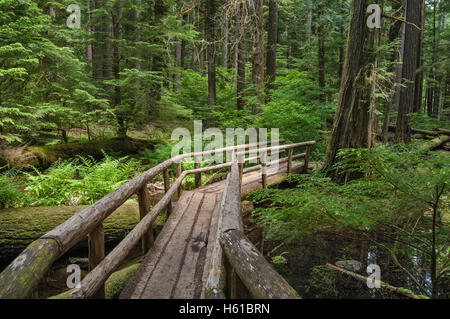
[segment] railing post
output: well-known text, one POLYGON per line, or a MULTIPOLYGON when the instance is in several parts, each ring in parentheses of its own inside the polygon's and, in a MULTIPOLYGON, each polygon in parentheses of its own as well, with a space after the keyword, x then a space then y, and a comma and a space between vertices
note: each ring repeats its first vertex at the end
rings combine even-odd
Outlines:
MULTIPOLYGON (((195 173, 195 188, 199 188, 201 185, 201 173, 195 173)), ((194 160, 194 168, 196 169, 200 169, 201 167, 201 162, 199 158, 197 156, 194 160)))
MULTIPOLYGON (((138 191, 138 199, 140 216, 140 220, 142 220, 150 210, 150 200, 148 191, 145 185, 138 191)), ((153 230, 150 226, 149 229, 146 234, 142 237, 142 248, 144 255, 150 249, 154 242, 153 230)))
POLYGON ((240 163, 238 164, 239 166, 239 170, 240 182, 241 187, 242 185, 243 175, 244 163, 240 163))
MULTIPOLYGON (((105 255, 105 244, 103 224, 99 224, 89 235, 88 238, 88 251, 89 271, 91 271, 104 259, 105 255)), ((105 287, 103 284, 93 297, 93 298, 98 299, 105 299, 105 287)))
MULTIPOLYGON (((163 173, 164 175, 164 185, 165 193, 167 193, 169 191, 170 187, 170 183, 169 170, 167 169, 165 169, 163 173)), ((170 201, 167 207, 167 217, 169 217, 172 212, 172 201, 170 201)))
MULTIPOLYGON (((243 172, 245 160, 245 154, 243 155, 238 155, 236 158, 238 162, 239 173, 240 181, 240 186, 242 186, 243 172)), ((245 148, 244 151, 245 153, 245 148)))
POLYGON ((308 173, 309 159, 310 158, 311 146, 308 145, 306 149, 306 153, 305 160, 304 164, 303 173, 306 174, 308 173))
POLYGON ((292 147, 290 150, 289 148, 288 162, 287 169, 287 173, 292 173, 292 165, 293 153, 294 149, 292 147))
MULTIPOLYGON (((182 170, 182 162, 181 159, 179 163, 177 163, 177 169, 176 176, 177 178, 181 176, 182 170)), ((181 183, 177 190, 177 198, 179 199, 181 195, 182 189, 181 183)))
POLYGON ((261 155, 260 156, 261 167, 262 183, 262 187, 263 189, 267 188, 267 151, 263 151, 261 155))

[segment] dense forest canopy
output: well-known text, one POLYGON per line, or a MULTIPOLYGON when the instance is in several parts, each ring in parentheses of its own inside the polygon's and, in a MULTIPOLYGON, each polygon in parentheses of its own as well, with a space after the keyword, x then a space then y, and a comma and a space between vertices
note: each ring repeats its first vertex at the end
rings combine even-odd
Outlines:
MULTIPOLYGON (((310 176, 290 175, 291 189, 263 189, 249 196, 255 207, 254 218, 263 230, 262 251, 265 238, 277 244, 274 249, 320 230, 341 229, 360 232, 388 252, 393 265, 405 273, 414 293, 435 297, 447 297, 450 267, 448 198, 450 131, 450 0, 75 0, 0 0, 0 207, 90 205, 143 171, 169 158, 174 142, 170 134, 178 127, 193 129, 195 119, 203 121, 203 129, 218 128, 225 133, 227 128, 277 128, 286 143, 317 140, 310 156, 319 168, 310 176)), ((198 182, 189 176, 183 186, 192 188, 198 182)), ((199 168, 193 162, 183 163, 183 169, 199 168)), ((323 269, 314 269, 315 274, 323 275, 323 269)), ((284 260, 282 254, 273 260, 284 260)))

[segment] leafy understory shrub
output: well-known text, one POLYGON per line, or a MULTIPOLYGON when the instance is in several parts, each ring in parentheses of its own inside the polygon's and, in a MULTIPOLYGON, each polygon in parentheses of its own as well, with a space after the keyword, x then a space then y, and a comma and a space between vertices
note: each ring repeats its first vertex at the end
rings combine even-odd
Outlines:
POLYGON ((72 160, 60 161, 54 164, 44 173, 35 170, 36 175, 26 173, 29 183, 25 190, 28 191, 29 202, 34 206, 84 205, 88 205, 92 204, 128 181, 139 172, 138 162, 134 160, 130 160, 126 157, 116 159, 106 155, 102 161, 98 162, 88 157, 78 157, 72 160))

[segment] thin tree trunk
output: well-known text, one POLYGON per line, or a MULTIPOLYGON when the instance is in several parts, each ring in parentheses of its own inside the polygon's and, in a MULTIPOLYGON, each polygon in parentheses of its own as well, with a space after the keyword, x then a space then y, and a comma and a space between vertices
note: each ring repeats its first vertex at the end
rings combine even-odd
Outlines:
POLYGON ((307 7, 307 11, 306 30, 306 37, 307 41, 309 41, 311 37, 312 33, 312 24, 313 10, 313 6, 311 2, 309 1, 308 0, 307 7))
POLYGON ((436 46, 436 51, 438 52, 436 56, 437 69, 436 72, 436 81, 437 87, 435 91, 434 101, 435 103, 435 114, 438 120, 440 120, 443 102, 443 83, 445 83, 444 72, 442 67, 439 63, 440 61, 439 54, 441 42, 440 39, 441 35, 444 31, 446 26, 446 20, 447 14, 440 4, 440 14, 439 19, 438 34, 436 46))
POLYGON ((271 91, 274 87, 274 82, 276 78, 276 61, 277 53, 278 31, 278 12, 279 0, 269 0, 269 7, 268 30, 267 57, 267 63, 266 61, 267 69, 267 76, 268 80, 267 82, 266 93, 268 97, 271 91))
MULTIPOLYGON (((236 81, 237 85, 236 89, 237 93, 237 109, 242 110, 245 105, 245 96, 246 74, 246 32, 245 17, 240 15, 236 16, 236 40, 237 44, 235 49, 236 51, 235 58, 236 56, 236 63, 237 77, 236 81)), ((244 12, 245 1, 240 4, 241 9, 240 12, 244 12)))
POLYGON ((216 76, 215 53, 215 35, 214 31, 215 5, 215 0, 207 0, 206 3, 205 24, 206 38, 208 43, 207 45, 208 67, 208 101, 210 106, 216 105, 216 76))
MULTIPOLYGON (((119 0, 114 5, 112 13, 112 36, 115 41, 113 43, 113 72, 115 80, 120 80, 120 66, 121 58, 120 41, 122 38, 122 27, 121 23, 122 13, 121 1, 119 0)), ((125 137, 127 132, 125 116, 124 112, 120 110, 118 112, 116 109, 116 113, 118 124, 118 137, 125 137)), ((114 87, 113 103, 115 108, 119 108, 122 100, 121 89, 120 85, 116 84, 114 87)))
MULTIPOLYGON (((263 4, 263 0, 253 0, 254 7, 253 18, 254 23, 253 26, 254 27, 253 34, 253 46, 252 50, 253 54, 252 65, 252 79, 256 89, 256 94, 258 98, 258 102, 263 105, 264 101, 264 43, 263 4)), ((259 111, 257 105, 252 110, 254 115, 259 111)))
POLYGON ((423 111, 422 110, 423 84, 424 74, 423 70, 420 70, 423 65, 423 44, 425 32, 425 0, 422 0, 420 5, 421 9, 421 19, 419 27, 422 29, 419 39, 418 53, 417 68, 419 72, 416 73, 415 85, 414 108, 413 110, 415 113, 423 111))
MULTIPOLYGON (((150 92, 150 98, 148 103, 149 107, 149 114, 156 116, 158 109, 158 105, 161 98, 161 94, 162 82, 159 81, 151 85, 150 92)), ((161 21, 165 12, 165 7, 164 0, 155 0, 154 5, 154 23, 156 26, 160 26, 162 22, 161 21)), ((162 75, 163 68, 164 64, 164 60, 162 54, 158 54, 153 57, 152 62, 152 66, 151 70, 157 74, 162 75)), ((162 45, 162 40, 160 36, 159 35, 156 39, 152 39, 153 44, 162 45)))
POLYGON ((229 21, 228 17, 225 17, 223 22, 222 25, 222 38, 223 36, 222 45, 221 64, 222 68, 228 68, 228 47, 229 35, 228 37, 229 29, 229 21))
MULTIPOLYGON (((404 42, 404 24, 399 21, 392 22, 389 32, 389 42, 391 43, 400 37, 400 46, 394 50, 391 58, 392 66, 392 70, 395 74, 391 88, 391 98, 387 101, 384 115, 383 126, 382 131, 383 141, 385 144, 388 140, 389 133, 390 115, 392 110, 398 108, 399 97, 402 72, 402 65, 404 42)), ((400 10, 402 6, 402 2, 395 2, 392 10, 396 11, 400 10)), ((405 8, 403 8, 402 16, 404 16, 405 8)))

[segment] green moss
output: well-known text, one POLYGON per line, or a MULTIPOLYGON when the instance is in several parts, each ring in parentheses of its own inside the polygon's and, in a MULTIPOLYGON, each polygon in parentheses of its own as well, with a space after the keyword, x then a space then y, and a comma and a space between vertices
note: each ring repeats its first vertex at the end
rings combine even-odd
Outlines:
MULTIPOLYGON (((0 255, 6 258, 14 257, 29 244, 40 237, 64 222, 76 213, 88 206, 71 207, 67 207, 28 207, 13 209, 6 209, 0 210, 0 245, 3 249, 0 255)), ((103 223, 106 237, 117 238, 122 238, 138 224, 139 220, 139 209, 137 203, 125 203, 109 216, 103 223)))
POLYGON ((139 267, 141 263, 135 263, 112 274, 105 284, 105 299, 118 299, 122 291, 126 286, 128 282, 139 267))

